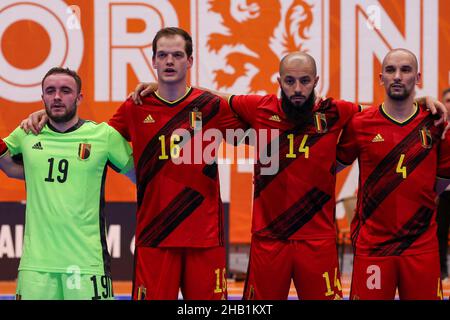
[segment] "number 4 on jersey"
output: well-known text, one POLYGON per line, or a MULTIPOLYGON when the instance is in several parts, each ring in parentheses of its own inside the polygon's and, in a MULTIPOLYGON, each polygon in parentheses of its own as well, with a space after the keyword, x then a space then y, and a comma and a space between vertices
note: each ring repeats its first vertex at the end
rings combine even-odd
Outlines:
POLYGON ((396 173, 398 173, 402 175, 403 179, 406 179, 407 175, 407 171, 406 166, 403 165, 404 160, 405 156, 405 154, 401 154, 400 157, 399 161, 398 161, 396 169, 396 173))

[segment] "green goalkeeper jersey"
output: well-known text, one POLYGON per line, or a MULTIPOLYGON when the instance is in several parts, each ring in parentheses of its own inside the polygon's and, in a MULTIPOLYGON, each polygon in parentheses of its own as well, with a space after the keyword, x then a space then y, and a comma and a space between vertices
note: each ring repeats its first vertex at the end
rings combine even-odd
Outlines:
POLYGON ((20 263, 19 270, 28 270, 44 272, 73 273, 110 275, 110 257, 107 249, 105 216, 103 211, 104 201, 104 185, 107 165, 124 174, 133 167, 132 152, 128 142, 114 129, 105 123, 98 124, 90 121, 80 120, 77 125, 62 134, 47 124, 39 135, 27 134, 18 127, 4 140, 12 156, 22 155, 24 165, 27 197, 23 254, 20 263))

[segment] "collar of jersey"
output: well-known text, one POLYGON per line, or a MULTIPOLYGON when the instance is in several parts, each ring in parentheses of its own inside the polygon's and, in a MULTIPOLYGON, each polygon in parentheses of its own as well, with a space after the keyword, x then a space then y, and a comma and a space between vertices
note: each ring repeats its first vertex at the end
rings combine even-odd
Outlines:
POLYGON ((398 125, 403 126, 409 123, 416 117, 419 112, 419 108, 416 102, 414 102, 414 107, 415 109, 413 113, 406 119, 402 121, 399 121, 388 114, 384 107, 384 103, 381 104, 380 109, 381 114, 386 118, 394 123, 398 125))
POLYGON ((158 95, 158 94, 155 90, 154 94, 156 98, 164 103, 169 106, 174 106, 182 102, 192 91, 192 87, 186 87, 186 91, 184 95, 176 100, 173 101, 169 101, 165 99, 158 95))
POLYGON ((51 122, 47 122, 47 125, 49 129, 55 132, 63 134, 69 133, 74 131, 81 127, 86 121, 80 118, 76 124, 65 131, 64 132, 60 131, 56 128, 49 123, 51 122))

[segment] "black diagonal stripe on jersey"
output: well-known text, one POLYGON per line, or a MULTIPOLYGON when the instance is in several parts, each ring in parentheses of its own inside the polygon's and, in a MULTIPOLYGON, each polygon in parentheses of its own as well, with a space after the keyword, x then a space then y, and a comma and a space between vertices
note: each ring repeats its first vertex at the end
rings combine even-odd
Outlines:
POLYGON ((432 149, 427 149, 422 147, 418 135, 421 128, 425 126, 429 127, 432 133, 434 142, 439 138, 439 131, 432 125, 433 119, 430 117, 426 117, 393 149, 385 157, 370 174, 365 183, 362 190, 362 210, 361 215, 363 224, 369 218, 384 199, 399 186, 404 179, 399 173, 396 173, 396 168, 401 154, 406 154, 403 164, 408 170, 407 175, 411 174, 415 169, 427 156, 432 149))
POLYGON ((151 223, 142 230, 138 240, 139 245, 144 245, 152 247, 156 247, 177 227, 199 207, 205 198, 198 192, 190 188, 186 187, 153 219, 151 223))
MULTIPOLYGON (((141 204, 148 185, 151 180, 164 166, 169 161, 161 161, 158 159, 161 149, 161 144, 159 137, 162 135, 166 136, 171 135, 174 130, 181 128, 188 130, 190 134, 189 137, 183 137, 183 144, 188 143, 188 138, 191 138, 198 132, 189 127, 188 116, 194 107, 195 108, 203 113, 202 123, 205 125, 219 113, 220 105, 220 101, 218 97, 206 92, 195 99, 187 106, 177 114, 160 129, 158 133, 153 136, 143 151, 138 163, 136 170, 137 182, 137 203, 139 208, 141 204)), ((166 150, 170 150, 170 139, 166 137, 166 150)))
POLYGON ((268 226, 261 230, 256 232, 257 235, 265 237, 275 238, 281 240, 286 240, 313 218, 331 198, 332 197, 317 188, 313 188, 296 202, 288 209, 271 222, 268 226))
POLYGON ((431 222, 434 210, 423 206, 421 206, 411 219, 407 221, 395 235, 390 239, 381 243, 369 253, 372 256, 396 256, 400 255, 416 241, 428 228, 431 222))
MULTIPOLYGON (((260 175, 261 166, 259 162, 255 165, 255 176, 254 183, 255 189, 254 194, 254 198, 259 197, 260 193, 285 169, 296 160, 300 159, 303 156, 299 155, 295 158, 286 158, 285 155, 289 153, 290 140, 288 138, 288 134, 294 134, 295 137, 294 142, 294 150, 297 150, 298 146, 300 146, 302 140, 305 132, 311 132, 311 127, 315 127, 312 116, 308 122, 297 125, 292 129, 282 133, 279 138, 279 170, 273 175, 260 175)), ((329 131, 338 122, 339 116, 336 106, 332 104, 330 99, 323 101, 321 107, 316 112, 326 113, 327 119, 327 126, 329 131)), ((324 135, 317 133, 309 137, 307 144, 311 149, 324 135)), ((272 142, 267 145, 266 150, 271 150, 272 142)))

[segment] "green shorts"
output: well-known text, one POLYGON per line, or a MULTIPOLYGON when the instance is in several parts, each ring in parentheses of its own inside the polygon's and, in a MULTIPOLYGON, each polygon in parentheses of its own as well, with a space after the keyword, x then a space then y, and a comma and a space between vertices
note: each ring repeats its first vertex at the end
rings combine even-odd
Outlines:
POLYGON ((114 300, 112 281, 110 277, 103 275, 88 275, 65 273, 52 273, 23 270, 19 272, 17 281, 16 300, 114 300))

